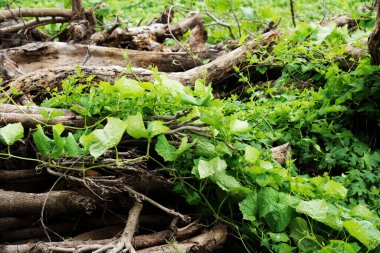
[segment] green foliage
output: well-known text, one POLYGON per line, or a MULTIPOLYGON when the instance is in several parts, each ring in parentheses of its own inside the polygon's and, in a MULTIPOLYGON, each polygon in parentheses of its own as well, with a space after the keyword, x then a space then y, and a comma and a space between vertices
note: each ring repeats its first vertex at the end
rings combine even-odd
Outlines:
MULTIPOLYGON (((79 158, 88 154, 99 159, 108 149, 117 149, 124 138, 146 140, 146 156, 158 161, 157 166, 176 169, 169 172, 176 180, 174 190, 183 196, 189 204, 200 206, 204 215, 210 215, 229 224, 237 237, 241 238, 247 250, 279 252, 365 252, 379 249, 380 171, 380 150, 376 138, 380 128, 379 113, 380 81, 379 66, 371 66, 368 56, 359 61, 346 56, 346 46, 367 47, 360 40, 369 36, 367 28, 373 17, 368 15, 360 21, 360 29, 354 32, 331 23, 323 27, 300 22, 294 31, 285 33, 273 50, 264 47, 249 55, 248 63, 259 73, 266 75, 274 69, 282 69, 279 78, 260 87, 252 86, 251 80, 236 68, 241 80, 251 86, 242 98, 235 95, 226 99, 214 99, 210 85, 198 80, 192 88, 154 72, 153 82, 143 82, 122 77, 114 82, 94 82, 92 76, 84 80, 80 71, 63 82, 61 90, 52 90, 50 98, 43 102, 43 106, 70 109, 96 122, 81 129, 65 128, 61 125, 38 125, 32 135, 40 156, 53 159, 65 156, 79 158), (179 135, 174 135, 167 123, 161 120, 168 117, 178 126, 194 118, 194 124, 208 127, 206 138, 186 129, 179 135), (272 160, 269 147, 291 142, 292 156, 284 166, 272 160), (182 117, 175 117, 183 111, 190 112, 182 117)), ((177 1, 177 8, 184 9, 186 4, 194 8, 208 9, 233 23, 233 8, 238 18, 260 19, 264 22, 288 15, 288 1, 276 1, 275 7, 270 3, 258 1, 253 4, 246 1, 214 1, 177 1)), ((337 9, 351 10, 352 16, 360 16, 353 8, 368 1, 295 1, 298 18, 319 20, 320 16, 337 9)), ((107 6, 97 14, 106 24, 109 14, 141 7, 156 13, 162 11, 155 1, 121 3, 124 8, 115 9, 114 1, 109 1, 107 6)), ((8 147, 23 137, 23 128, 18 125, 8 125, 0 130, 0 141, 8 147)), ((240 26, 243 40, 246 33, 261 31, 263 23, 241 22, 240 26)), ((209 42, 216 42, 229 36, 225 28, 213 27, 209 42)), ((41 112, 46 120, 60 115, 54 112, 41 112)), ((95 1, 86 1, 87 6, 95 5, 95 1)), ((238 27, 235 23, 232 30, 237 34, 238 27)))
POLYGON ((12 145, 17 141, 23 138, 24 136, 24 129, 21 123, 15 123, 13 124, 9 124, 1 128, 0 129, 0 141, 4 144, 9 145, 7 146, 12 145))

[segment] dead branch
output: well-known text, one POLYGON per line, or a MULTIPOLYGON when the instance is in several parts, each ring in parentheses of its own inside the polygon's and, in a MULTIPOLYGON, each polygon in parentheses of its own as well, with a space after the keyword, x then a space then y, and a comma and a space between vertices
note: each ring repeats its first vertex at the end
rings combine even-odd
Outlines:
POLYGON ((21 23, 15 25, 2 28, 0 28, 0 36, 4 34, 10 33, 14 33, 19 31, 37 27, 49 24, 58 23, 64 23, 68 21, 68 19, 66 18, 46 18, 42 19, 38 19, 21 23))
POLYGON ((227 28, 228 28, 230 35, 233 38, 231 39, 236 39, 235 35, 233 33, 231 25, 219 20, 219 19, 210 12, 207 9, 206 13, 208 16, 218 24, 227 28))
POLYGON ((1 10, 0 13, 0 22, 3 22, 7 20, 18 18, 33 17, 48 17, 46 16, 55 17, 62 17, 68 19, 72 18, 72 11, 69 9, 61 9, 47 8, 29 9, 25 8, 27 9, 15 9, 1 10))
POLYGON ((49 119, 44 118, 42 115, 38 114, 11 113, 0 113, 0 125, 5 125, 11 123, 22 123, 26 127, 30 127, 39 124, 55 125, 56 124, 61 123, 66 126, 82 127, 86 124, 84 120, 83 116, 78 115, 74 116, 70 115, 71 116, 60 116, 49 119))
POLYGON ((22 215, 39 214, 46 200, 45 210, 53 214, 83 212, 90 214, 95 209, 94 200, 87 196, 82 195, 76 192, 68 191, 55 191, 48 193, 37 193, 39 194, 8 191, 0 190, 0 215, 22 215))

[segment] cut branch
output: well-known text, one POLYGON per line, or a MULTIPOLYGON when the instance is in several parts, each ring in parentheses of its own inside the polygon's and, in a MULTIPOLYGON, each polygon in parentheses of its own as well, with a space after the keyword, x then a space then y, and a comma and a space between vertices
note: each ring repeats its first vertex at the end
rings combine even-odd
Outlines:
POLYGON ((1 10, 0 13, 0 22, 4 22, 4 21, 16 18, 35 17, 63 17, 69 20, 72 16, 72 11, 69 9, 64 9, 44 8, 40 8, 38 9, 15 9, 1 10))
POLYGON ((58 23, 64 23, 68 21, 68 19, 66 18, 46 18, 42 19, 38 19, 22 23, 17 24, 12 26, 1 28, 0 29, 0 36, 3 34, 10 33, 14 33, 19 31, 22 30, 33 28, 49 24, 58 23))

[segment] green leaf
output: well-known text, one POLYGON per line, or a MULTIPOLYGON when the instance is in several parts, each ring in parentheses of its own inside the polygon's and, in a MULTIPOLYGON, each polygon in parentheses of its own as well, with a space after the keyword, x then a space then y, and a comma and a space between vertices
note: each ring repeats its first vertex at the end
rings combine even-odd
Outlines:
POLYGON ((188 143, 188 137, 186 137, 186 136, 181 139, 181 143, 177 150, 176 150, 175 154, 178 156, 180 155, 187 150, 196 144, 197 140, 196 138, 192 143, 188 143))
POLYGON ((338 240, 330 240, 330 244, 317 251, 317 253, 338 253, 342 252, 347 253, 355 253, 359 252, 360 248, 357 244, 351 244, 344 241, 338 240))
POLYGON ((338 199, 344 199, 346 196, 348 191, 341 183, 333 181, 334 180, 329 180, 325 185, 324 187, 325 193, 328 196, 338 199))
POLYGON ((227 166, 226 162, 218 157, 216 157, 211 160, 207 160, 199 159, 198 163, 193 169, 192 173, 196 175, 199 179, 203 179, 211 176, 219 172, 226 170, 227 166))
POLYGON ((356 205, 350 212, 350 216, 351 214, 352 216, 367 220, 371 219, 374 215, 366 206, 359 204, 360 205, 356 205))
POLYGON ((119 119, 110 117, 111 118, 107 118, 107 123, 103 129, 97 129, 90 133, 89 135, 81 136, 80 143, 84 146, 85 150, 89 150, 90 154, 94 157, 97 158, 103 154, 109 149, 118 145, 124 133, 127 126, 126 122, 119 119))
POLYGON ((128 135, 132 136, 132 137, 137 139, 142 138, 148 138, 149 136, 149 134, 144 124, 142 115, 140 112, 135 115, 130 115, 126 120, 126 127, 128 135))
POLYGON ((14 144, 17 141, 23 138, 24 136, 24 129, 21 123, 12 123, 14 124, 9 124, 4 127, 0 128, 0 141, 5 144, 9 146, 14 144))
POLYGON ((256 217, 258 212, 258 201, 257 194, 256 190, 252 190, 246 197, 243 201, 239 203, 239 207, 241 212, 243 215, 243 219, 252 221, 256 221, 256 217))
POLYGON ((245 149, 245 152, 244 157, 245 161, 251 164, 255 164, 260 154, 260 151, 256 148, 251 146, 247 146, 245 149))
POLYGON ((213 181, 223 190, 228 192, 234 188, 240 187, 242 186, 236 178, 230 175, 226 174, 225 170, 221 172, 217 173, 212 176, 211 177, 212 181, 213 181))
POLYGON ((117 80, 114 84, 114 86, 123 98, 131 98, 140 97, 144 95, 145 91, 145 89, 140 86, 138 81, 132 79, 128 79, 125 77, 121 77, 121 78, 117 80))
POLYGON ((156 146, 155 144, 155 149, 158 154, 162 157, 163 157, 165 161, 173 161, 177 158, 177 154, 176 153, 177 149, 168 142, 165 136, 165 135, 162 134, 158 136, 156 146))
POLYGON ((80 147, 76 141, 72 133, 69 133, 67 137, 66 138, 64 150, 65 149, 66 154, 72 157, 78 157, 82 155, 83 155, 83 149, 81 148, 80 147))
POLYGON ((287 234, 285 233, 276 233, 268 232, 269 236, 273 242, 277 243, 284 242, 289 242, 290 240, 287 234))
POLYGON ((164 125, 162 121, 153 121, 148 123, 148 128, 149 138, 153 138, 153 137, 166 132, 170 130, 170 128, 164 125))
POLYGON ((380 232, 375 225, 370 222, 371 221, 363 220, 358 220, 352 219, 354 220, 348 220, 343 222, 343 225, 346 230, 350 233, 350 235, 354 237, 364 245, 370 250, 374 249, 375 248, 380 245, 380 232))
POLYGON ((195 154, 198 156, 206 158, 213 158, 218 156, 218 152, 216 150, 215 146, 211 143, 207 141, 203 141, 202 139, 197 139, 197 141, 195 149, 195 154))
POLYGON ((289 225, 290 232, 289 235, 295 242, 297 242, 301 240, 309 233, 309 229, 308 224, 306 220, 300 217, 297 217, 293 219, 289 225))
POLYGON ((65 143, 65 139, 60 136, 63 132, 64 130, 64 126, 60 123, 61 124, 57 124, 52 127, 54 143, 55 144, 53 149, 52 152, 52 156, 53 158, 57 158, 63 155, 65 151, 64 149, 65 143))
POLYGON ((41 155, 46 156, 50 155, 55 145, 53 140, 46 136, 41 126, 42 125, 37 125, 37 129, 33 136, 34 143, 35 143, 41 155))
POLYGON ((312 218, 329 226, 333 228, 338 230, 342 228, 342 224, 341 217, 337 208, 332 205, 327 203, 324 199, 318 199, 316 200, 304 201, 300 201, 296 208, 297 212, 305 214, 312 218))
POLYGON ((231 156, 232 156, 233 153, 230 147, 229 147, 223 142, 218 142, 217 147, 216 145, 215 149, 220 156, 226 155, 231 156))
POLYGON ((270 187, 265 187, 261 189, 258 195, 258 204, 259 216, 264 218, 264 219, 271 229, 272 231, 277 232, 281 232, 288 226, 291 221, 293 217, 293 210, 289 203, 291 202, 289 195, 277 191, 270 187))
POLYGON ((251 129, 248 122, 246 121, 236 119, 232 118, 230 124, 230 133, 233 134, 238 134, 247 132, 251 129))

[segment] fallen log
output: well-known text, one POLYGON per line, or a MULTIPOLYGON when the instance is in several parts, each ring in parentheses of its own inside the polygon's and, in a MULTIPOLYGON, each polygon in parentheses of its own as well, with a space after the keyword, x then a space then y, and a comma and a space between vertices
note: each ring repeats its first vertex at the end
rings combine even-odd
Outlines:
POLYGON ((95 210, 95 201, 91 198, 72 191, 54 191, 47 193, 41 193, 37 194, 0 190, 0 215, 3 216, 23 215, 40 214, 43 209, 51 214, 73 213, 84 212, 88 214, 95 210))
MULTIPOLYGON (((247 53, 251 53, 262 46, 267 46, 276 41, 279 35, 278 31, 272 31, 262 36, 261 42, 252 41, 228 53, 205 65, 197 67, 187 71, 179 73, 167 73, 167 76, 171 79, 177 80, 186 85, 193 85, 197 79, 204 78, 206 82, 215 84, 225 79, 229 76, 234 74, 234 66, 247 66, 247 53)), ((72 67, 60 67, 58 68, 51 68, 33 72, 23 75, 14 80, 10 85, 17 90, 26 94, 33 94, 44 93, 47 88, 53 89, 60 86, 62 81, 66 79, 68 76, 76 74, 76 68, 72 67)), ((149 70, 138 68, 132 68, 133 74, 129 73, 126 69, 118 66, 99 67, 97 66, 86 66, 81 68, 81 72, 85 78, 91 75, 96 75, 95 81, 107 81, 112 82, 121 76, 126 76, 129 78, 134 78, 138 77, 141 81, 153 81, 152 76, 153 72, 149 70)))
MULTIPOLYGON (((89 249, 90 247, 96 245, 96 246, 105 245, 111 242, 113 239, 106 239, 102 240, 88 240, 76 241, 50 242, 29 243, 25 244, 15 245, 0 245, 0 252, 4 253, 35 252, 54 252, 54 249, 62 249, 66 252, 74 252, 78 250, 84 249, 85 247, 89 249)), ((175 239, 180 242, 187 239, 192 236, 194 236, 199 233, 202 227, 196 224, 182 229, 178 229, 177 231, 165 230, 147 235, 139 235, 134 237, 131 242, 133 247, 137 249, 142 249, 155 246, 164 244, 171 239, 175 239)), ((216 234, 215 239, 219 239, 216 234)), ((85 252, 84 250, 79 252, 85 252)))
MULTIPOLYGON (((157 52, 130 50, 92 45, 70 44, 62 42, 42 42, 40 43, 32 43, 19 47, 2 50, 0 50, 0 54, 4 54, 17 64, 20 71, 27 73, 47 68, 69 66, 119 66, 124 67, 129 64, 136 67, 147 67, 152 65, 157 67, 159 71, 168 72, 184 71, 202 65, 203 60, 214 60, 224 53, 216 50, 195 51, 190 54, 186 52, 157 52)), ((14 73, 11 77, 16 77, 14 73)))
POLYGON ((16 63, 10 59, 9 58, 8 56, 2 53, 0 53, 0 78, 2 78, 4 80, 8 80, 16 78, 16 77, 21 75, 24 74, 18 67, 16 63))

